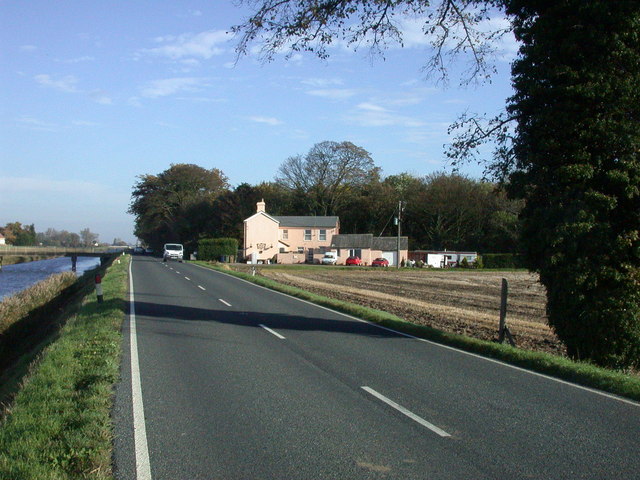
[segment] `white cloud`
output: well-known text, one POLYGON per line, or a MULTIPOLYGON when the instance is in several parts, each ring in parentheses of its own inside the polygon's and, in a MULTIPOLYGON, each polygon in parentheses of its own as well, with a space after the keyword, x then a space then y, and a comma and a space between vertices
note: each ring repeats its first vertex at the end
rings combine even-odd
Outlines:
POLYGON ((80 56, 82 57, 78 57, 65 60, 61 60, 62 63, 73 64, 78 63, 91 62, 95 61, 95 57, 89 56, 80 56))
POLYGON ((425 122, 406 116, 395 113, 381 106, 366 102, 357 105, 356 109, 344 117, 347 122, 364 127, 373 127, 394 126, 407 127, 411 128, 424 126, 425 122))
POLYGON ((177 36, 172 36, 156 37, 155 42, 162 45, 155 48, 139 50, 139 54, 144 54, 168 58, 172 60, 181 60, 190 58, 209 59, 214 56, 224 54, 227 50, 227 44, 232 37, 230 34, 223 30, 211 30, 195 34, 187 33, 177 36))
POLYGON ((55 78, 49 75, 45 74, 40 74, 33 77, 40 85, 57 90, 69 93, 76 93, 79 91, 76 85, 78 82, 77 78, 71 75, 62 77, 55 78))
POLYGON ((354 96, 358 94, 360 90, 352 89, 316 89, 305 91, 309 95, 316 96, 333 100, 344 100, 354 96))
POLYGON ((150 82, 141 89, 141 96, 148 98, 155 98, 167 96, 182 92, 196 92, 202 90, 202 88, 210 86, 209 80, 205 78, 193 77, 178 77, 176 78, 172 78, 157 80, 150 82))
POLYGON ((110 105, 113 103, 112 99, 108 96, 107 92, 103 90, 94 90, 89 94, 90 98, 96 102, 103 105, 110 105))
POLYGON ((18 125, 24 128, 32 130, 43 131, 51 131, 49 132, 57 131, 61 128, 59 125, 53 123, 45 122, 36 118, 28 116, 22 116, 16 120, 18 125))
POLYGON ((21 47, 20 45, 20 50, 26 52, 33 52, 33 51, 37 50, 37 47, 33 45, 22 45, 21 47))
POLYGON ((339 85, 343 85, 343 81, 338 78, 329 78, 331 79, 323 78, 308 78, 301 81, 302 84, 305 85, 316 88, 324 88, 339 85))
POLYGON ((283 124, 283 122, 274 117, 254 116, 252 116, 248 119, 254 122, 266 124, 272 126, 277 126, 283 124))

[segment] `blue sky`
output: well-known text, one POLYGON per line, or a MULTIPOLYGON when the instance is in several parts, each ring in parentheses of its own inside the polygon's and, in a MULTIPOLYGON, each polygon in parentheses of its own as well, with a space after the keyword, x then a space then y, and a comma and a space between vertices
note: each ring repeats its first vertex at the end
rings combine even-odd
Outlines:
MULTIPOLYGON (((452 80, 446 88, 424 78, 421 68, 429 51, 418 20, 402 21, 406 47, 390 46, 384 58, 372 57, 366 47, 355 52, 336 43, 328 60, 297 54, 286 60, 283 55, 265 64, 253 53, 236 61, 235 40, 226 32, 245 18, 248 12, 228 1, 129 1, 125 2, 67 1, 0 1, 0 226, 10 222, 34 223, 38 232, 51 228, 76 232, 88 227, 107 243, 118 237, 134 243, 133 218, 126 213, 137 174, 157 174, 175 163, 191 163, 224 171, 232 185, 273 180, 281 163, 290 156, 306 153, 314 144, 325 140, 350 141, 370 152, 384 176, 405 172, 420 176, 447 169, 443 146, 450 141, 446 129, 463 111, 497 114, 510 94, 509 63, 515 51, 514 41, 504 40, 492 84, 459 88, 456 75, 464 66, 452 64, 452 80)), ((472 165, 461 172, 477 178, 482 169, 472 165)))

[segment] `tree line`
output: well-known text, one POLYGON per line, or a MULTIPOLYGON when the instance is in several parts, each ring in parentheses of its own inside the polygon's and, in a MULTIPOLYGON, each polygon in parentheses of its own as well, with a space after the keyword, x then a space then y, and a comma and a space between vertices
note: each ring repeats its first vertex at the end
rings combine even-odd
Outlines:
POLYGON ((275 180, 254 185, 243 183, 232 189, 222 171, 189 164, 177 164, 156 175, 140 175, 134 188, 129 212, 135 216, 135 234, 146 244, 158 250, 164 242, 180 242, 193 251, 201 238, 235 238, 243 244, 243 220, 256 213, 256 203, 264 199, 269 215, 327 215, 340 217, 340 233, 372 233, 376 235, 396 235, 397 229, 394 220, 398 213, 399 202, 402 201, 402 234, 408 236, 410 250, 431 249, 467 250, 494 253, 516 252, 518 248, 518 215, 522 206, 520 201, 509 200, 499 185, 456 174, 436 173, 421 177, 405 173, 383 177, 367 151, 348 142, 323 142, 314 146, 307 155, 288 158, 282 163, 275 180))
POLYGON ((71 247, 73 248, 94 246, 98 243, 99 235, 93 232, 88 228, 83 229, 78 233, 70 232, 66 230, 57 230, 49 227, 45 232, 36 232, 34 224, 28 225, 24 225, 20 222, 9 222, 4 227, 0 227, 0 232, 5 238, 6 244, 17 246, 42 246, 71 247))

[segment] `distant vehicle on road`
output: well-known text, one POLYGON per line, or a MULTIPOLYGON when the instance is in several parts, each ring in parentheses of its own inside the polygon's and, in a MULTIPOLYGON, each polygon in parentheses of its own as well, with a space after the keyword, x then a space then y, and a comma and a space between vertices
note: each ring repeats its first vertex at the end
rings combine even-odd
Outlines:
POLYGON ((145 250, 145 254, 148 255, 152 255, 154 254, 154 250, 151 248, 146 248, 145 250))
POLYGON ((347 258, 345 262, 345 265, 354 265, 358 266, 362 264, 362 263, 361 259, 357 256, 351 256, 347 258))
POLYGON ((183 244, 164 244, 163 261, 165 262, 168 260, 176 260, 182 263, 183 259, 183 244))
POLYGON ((133 254, 138 255, 138 254, 142 254, 144 253, 144 249, 141 247, 135 247, 133 250, 133 254))
POLYGON ((377 258, 372 261, 371 266, 376 267, 388 267, 389 265, 389 261, 385 258, 379 257, 381 258, 377 258))

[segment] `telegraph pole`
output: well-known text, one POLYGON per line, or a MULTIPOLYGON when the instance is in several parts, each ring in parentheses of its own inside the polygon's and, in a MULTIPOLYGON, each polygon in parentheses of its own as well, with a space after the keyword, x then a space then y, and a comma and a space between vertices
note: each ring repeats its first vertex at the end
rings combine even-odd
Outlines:
POLYGON ((403 203, 400 199, 398 206, 398 215, 396 219, 397 221, 397 255, 396 268, 399 269, 400 267, 400 261, 401 249, 400 245, 401 229, 401 219, 403 203))

